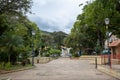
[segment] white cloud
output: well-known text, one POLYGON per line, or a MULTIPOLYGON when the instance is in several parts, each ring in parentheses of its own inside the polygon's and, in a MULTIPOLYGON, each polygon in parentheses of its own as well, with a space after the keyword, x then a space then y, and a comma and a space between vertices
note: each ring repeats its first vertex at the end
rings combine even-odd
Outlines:
POLYGON ((78 14, 79 14, 83 11, 80 10, 83 8, 79 7, 79 4, 84 3, 86 3, 84 2, 88 0, 33 0, 34 4, 33 4, 34 6, 32 8, 32 12, 36 14, 34 15, 29 15, 29 18, 33 21, 37 23, 41 30, 42 29, 48 31, 63 31, 67 33, 69 33, 71 28, 72 28, 72 26, 78 14), (47 26, 44 26, 45 25, 47 26))

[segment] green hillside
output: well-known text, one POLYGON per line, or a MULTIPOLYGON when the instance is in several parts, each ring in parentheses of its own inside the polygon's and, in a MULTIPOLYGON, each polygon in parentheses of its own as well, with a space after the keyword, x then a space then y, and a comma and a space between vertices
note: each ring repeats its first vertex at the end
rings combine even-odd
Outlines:
POLYGON ((69 35, 61 31, 55 32, 57 31, 53 32, 41 31, 42 32, 41 36, 42 34, 42 40, 45 44, 45 45, 57 47, 60 47, 61 44, 63 44, 64 38, 69 35))

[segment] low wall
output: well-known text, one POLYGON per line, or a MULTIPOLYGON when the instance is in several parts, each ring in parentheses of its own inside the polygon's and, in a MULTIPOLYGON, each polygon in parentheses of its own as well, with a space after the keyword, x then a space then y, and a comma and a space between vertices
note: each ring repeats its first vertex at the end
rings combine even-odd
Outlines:
POLYGON ((81 59, 93 59, 97 57, 98 58, 102 57, 100 56, 93 56, 95 55, 91 56, 93 55, 90 56, 84 55, 79 58, 81 59))
MULTIPOLYGON (((40 63, 46 63, 52 61, 54 59, 51 57, 34 57, 34 62, 35 64, 40 63)), ((30 58, 31 63, 32 62, 32 58, 30 58)))
POLYGON ((78 59, 89 60, 90 60, 90 64, 95 64, 95 58, 97 58, 97 64, 101 64, 101 56, 90 56, 84 55, 86 56, 82 56, 78 59))
POLYGON ((111 59, 111 64, 120 64, 120 59, 111 59))
MULTIPOLYGON (((97 57, 97 64, 103 64, 101 62, 101 58, 99 57, 97 57)), ((95 58, 91 60, 90 63, 91 64, 95 64, 96 63, 95 58)))

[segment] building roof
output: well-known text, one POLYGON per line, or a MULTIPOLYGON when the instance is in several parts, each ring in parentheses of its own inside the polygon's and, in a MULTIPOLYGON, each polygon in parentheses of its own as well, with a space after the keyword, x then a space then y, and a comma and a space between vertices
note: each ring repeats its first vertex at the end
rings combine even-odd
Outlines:
POLYGON ((120 40, 115 40, 117 41, 114 41, 108 45, 111 47, 115 47, 119 46, 120 42, 120 40))

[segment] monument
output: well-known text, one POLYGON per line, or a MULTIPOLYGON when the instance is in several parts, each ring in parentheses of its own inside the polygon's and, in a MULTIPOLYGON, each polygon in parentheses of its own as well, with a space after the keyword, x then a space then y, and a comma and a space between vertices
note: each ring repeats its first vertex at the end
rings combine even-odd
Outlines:
POLYGON ((70 51, 71 48, 68 48, 64 46, 60 47, 62 48, 61 54, 62 52, 61 57, 70 57, 71 54, 70 51))

